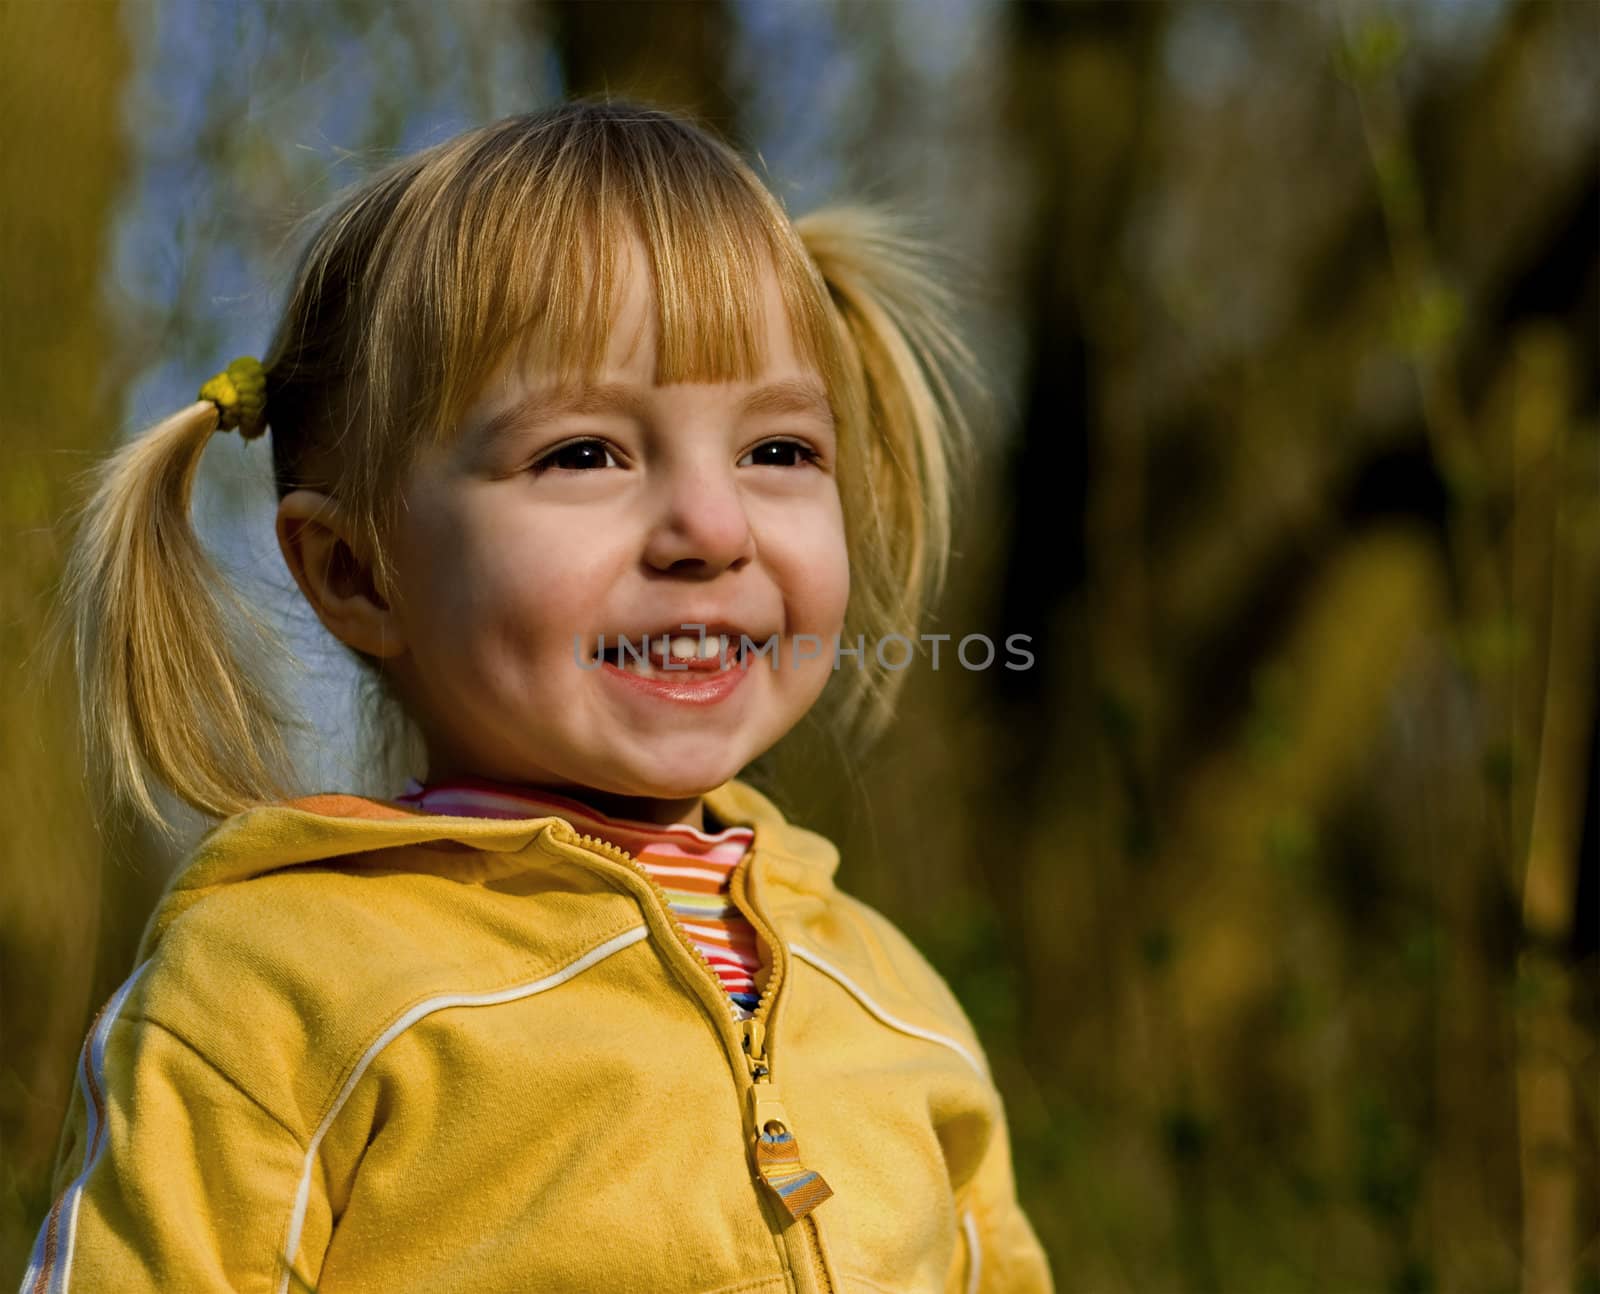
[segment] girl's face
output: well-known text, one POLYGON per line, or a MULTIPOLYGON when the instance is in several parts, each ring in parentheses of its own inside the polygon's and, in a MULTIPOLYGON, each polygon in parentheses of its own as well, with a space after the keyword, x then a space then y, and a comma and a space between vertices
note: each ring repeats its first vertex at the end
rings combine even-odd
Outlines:
POLYGON ((504 365, 485 387, 455 443, 419 464, 408 481, 401 530, 395 537, 394 621, 404 645, 390 660, 402 697, 427 738, 431 777, 467 775, 657 802, 625 806, 634 817, 698 820, 698 796, 733 776, 790 730, 814 703, 834 669, 833 644, 842 626, 850 581, 836 475, 836 434, 821 376, 798 361, 775 275, 768 271, 763 298, 767 367, 754 382, 655 384, 657 318, 641 245, 620 262, 620 306, 602 372, 581 391, 557 393, 544 375, 504 365), (777 635, 778 651, 728 672, 660 669, 655 679, 597 658, 599 643, 700 635, 689 624, 728 632, 732 659, 743 635, 758 645, 777 635))

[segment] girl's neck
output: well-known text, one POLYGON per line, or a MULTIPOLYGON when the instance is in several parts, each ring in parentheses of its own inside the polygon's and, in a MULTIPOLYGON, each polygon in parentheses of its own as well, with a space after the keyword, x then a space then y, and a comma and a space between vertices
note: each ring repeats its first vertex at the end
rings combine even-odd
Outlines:
POLYGON ((705 818, 702 800, 699 796, 681 800, 664 800, 612 795, 578 787, 550 788, 556 794, 577 800, 608 818, 658 825, 686 825, 699 830, 705 830, 705 818))
POLYGON ((698 830, 706 830, 702 797, 697 796, 684 799, 659 799, 618 795, 571 784, 543 784, 508 782, 454 770, 446 766, 432 768, 422 784, 432 787, 447 782, 476 783, 514 793, 522 792, 531 796, 552 795, 577 802, 610 819, 656 825, 686 825, 698 830))

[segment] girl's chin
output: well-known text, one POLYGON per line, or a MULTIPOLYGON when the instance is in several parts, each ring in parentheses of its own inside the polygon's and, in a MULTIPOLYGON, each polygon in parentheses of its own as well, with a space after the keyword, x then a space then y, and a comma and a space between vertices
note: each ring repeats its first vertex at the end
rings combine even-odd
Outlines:
POLYGON ((733 769, 724 775, 682 776, 666 779, 643 779, 629 783, 629 789, 607 793, 623 798, 650 801, 686 801, 700 798, 737 775, 739 769, 733 769))
POLYGON ((669 801, 696 799, 722 785, 739 774, 745 764, 732 764, 725 757, 701 760, 683 759, 674 760, 659 768, 633 767, 605 788, 607 793, 632 799, 669 801))
POLYGON ((646 823, 664 824, 686 822, 694 825, 700 822, 700 806, 703 795, 729 779, 724 778, 702 786, 695 782, 632 784, 627 791, 602 790, 595 788, 570 788, 566 794, 613 818, 646 823))

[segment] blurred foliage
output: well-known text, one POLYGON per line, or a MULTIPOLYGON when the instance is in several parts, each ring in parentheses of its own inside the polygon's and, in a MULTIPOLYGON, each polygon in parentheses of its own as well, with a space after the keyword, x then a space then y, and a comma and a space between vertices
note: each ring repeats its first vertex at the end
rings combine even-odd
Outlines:
MULTIPOLYGON (((1032 634, 1038 667, 1024 673, 917 670, 897 732, 859 757, 807 724, 751 772, 800 818, 841 843, 841 883, 896 920, 949 979, 983 1038, 1008 1107, 1020 1193, 1066 1290, 1600 1292, 1600 837, 1594 660, 1600 655, 1600 7, 1556 0, 1272 5, 1211 0, 884 3, 285 4, 170 0, 129 6, 0 7, 7 126, 3 511, 8 528, 3 665, 32 681, 72 464, 153 419, 229 355, 260 349, 303 218, 371 161, 569 92, 611 88, 701 112, 753 154, 794 210, 835 195, 877 197, 916 215, 957 255, 965 318, 995 393, 936 631, 1032 634)), ((36 809, 5 844, 2 1281, 21 1270, 81 1026, 122 975, 162 862, 127 880, 146 844, 87 832, 62 678, 5 717, 4 767, 36 809)), ((229 442, 208 460, 201 521, 229 567, 278 597, 263 466, 229 442)), ((313 626, 301 626, 309 714, 347 715, 354 676, 313 626)), ((366 771, 342 717, 307 735, 308 782, 352 786, 366 771)))
MULTIPOLYGON (((121 897, 120 873, 97 876, 101 848, 130 843, 115 828, 97 836, 77 757, 70 675, 51 665, 45 634, 64 544, 55 524, 74 497, 75 477, 103 445, 103 428, 115 417, 121 378, 102 296, 99 250, 128 173, 116 98, 131 59, 121 33, 89 11, 54 17, 43 5, 0 5, 0 254, 0 446, 0 519, 5 557, 0 567, 0 771, 21 810, 7 826, 0 855, 0 1210, 0 1280, 16 1282, 37 1220, 48 1206, 48 1165, 73 1077, 73 1057, 81 1041, 101 933, 101 897, 121 897)), ((107 924, 136 925, 142 918, 137 900, 107 924)))

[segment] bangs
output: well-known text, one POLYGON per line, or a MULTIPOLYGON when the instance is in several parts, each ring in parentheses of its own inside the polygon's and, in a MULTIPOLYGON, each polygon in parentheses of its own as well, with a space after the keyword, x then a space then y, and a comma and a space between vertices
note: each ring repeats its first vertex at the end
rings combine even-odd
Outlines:
POLYGON ((603 365, 619 305, 628 248, 642 243, 657 318, 656 381, 661 384, 754 380, 766 365, 764 281, 775 274, 798 358, 818 371, 834 399, 843 364, 822 277, 780 207, 741 160, 723 145, 665 115, 622 111, 596 104, 604 128, 572 118, 507 122, 444 148, 409 186, 392 227, 413 232, 393 247, 369 340, 373 369, 384 366, 384 356, 407 356, 406 375, 415 378, 412 425, 434 443, 450 440, 491 373, 509 356, 549 374, 563 387, 590 383, 603 365))

